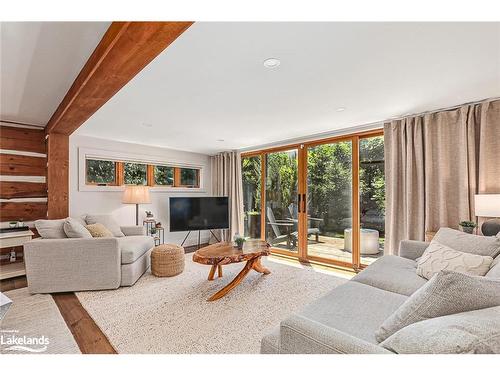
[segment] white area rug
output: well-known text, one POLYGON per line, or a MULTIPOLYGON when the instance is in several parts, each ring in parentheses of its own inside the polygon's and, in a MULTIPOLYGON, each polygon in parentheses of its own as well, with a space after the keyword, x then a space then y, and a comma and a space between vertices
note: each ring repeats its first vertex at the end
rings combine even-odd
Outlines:
POLYGON ((3 293, 8 296, 13 302, 5 316, 0 322, 0 334, 4 343, 0 344, 0 352, 3 354, 13 354, 20 353, 31 354, 36 353, 69 354, 76 354, 80 353, 78 346, 59 311, 51 295, 40 294, 32 295, 28 293, 27 288, 23 288, 3 293), (36 344, 33 340, 31 343, 23 342, 24 345, 13 345, 8 342, 13 336, 20 338, 26 336, 27 340, 37 339, 36 344), (41 338, 43 336, 48 340, 41 338))
POLYGON ((279 325, 280 321, 307 304, 348 280, 317 271, 309 267, 301 268, 279 263, 269 258, 262 263, 271 270, 271 274, 264 276, 252 271, 241 284, 220 300, 207 302, 207 298, 227 284, 242 268, 244 263, 223 266, 224 277, 210 282, 207 278, 210 267, 194 263, 191 254, 186 254, 186 270, 180 275, 170 278, 156 278, 148 272, 133 286, 110 291, 82 292, 77 293, 79 300, 119 353, 259 353, 261 338, 268 332, 279 325))

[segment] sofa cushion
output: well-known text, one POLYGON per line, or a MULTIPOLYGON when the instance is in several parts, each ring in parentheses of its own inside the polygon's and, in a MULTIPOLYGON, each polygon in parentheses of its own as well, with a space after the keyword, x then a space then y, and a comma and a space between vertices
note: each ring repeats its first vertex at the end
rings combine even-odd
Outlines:
POLYGON ((63 228, 65 233, 68 238, 92 238, 92 235, 90 233, 80 221, 69 217, 64 221, 63 228))
POLYGON ((386 291, 363 284, 355 282, 349 282, 335 288, 331 292, 310 304, 297 314, 311 320, 347 333, 347 334, 376 344, 375 331, 385 319, 393 313, 408 298, 403 295, 386 291))
POLYGON ((280 327, 279 354, 391 354, 392 352, 375 343, 370 342, 351 335, 338 329, 331 327, 297 314, 292 314, 290 317, 281 322, 280 327))
POLYGON ((404 354, 463 354, 467 353, 482 354, 500 353, 500 306, 443 316, 422 321, 412 324, 396 332, 379 345, 394 352, 404 354))
POLYGON ((465 273, 478 276, 483 276, 488 272, 493 261, 493 257, 468 253, 455 250, 436 241, 432 241, 425 251, 421 258, 417 262, 417 267, 416 271, 418 275, 428 279, 443 270, 448 270, 465 273))
POLYGON ((94 224, 98 223, 102 224, 112 233, 114 237, 124 237, 124 235, 115 219, 110 215, 87 215, 85 219, 87 224, 94 224))
POLYGON ((432 240, 451 248, 460 251, 473 254, 495 257, 500 253, 500 237, 492 237, 469 234, 449 228, 440 228, 432 240))
POLYGON ((428 281, 416 274, 416 261, 392 255, 386 255, 376 261, 351 280, 391 292, 409 296, 428 281))
POLYGON ((485 276, 485 277, 492 278, 500 279, 500 255, 494 259, 494 261, 491 266, 490 269, 485 276))
POLYGON ((39 234, 43 239, 56 239, 67 238, 66 234, 65 234, 63 226, 66 219, 50 220, 45 220, 41 219, 34 222, 35 227, 39 234))
POLYGON ((385 320, 376 333, 377 340, 381 342, 399 330, 411 324, 427 319, 479 309, 487 308, 500 305, 500 280, 491 279, 480 276, 473 276, 451 271, 441 271, 410 297, 390 316, 385 320))
POLYGON ((154 247, 154 241, 153 237, 149 236, 127 236, 118 238, 118 241, 121 252, 121 264, 127 264, 135 262, 138 259, 145 253, 154 247))

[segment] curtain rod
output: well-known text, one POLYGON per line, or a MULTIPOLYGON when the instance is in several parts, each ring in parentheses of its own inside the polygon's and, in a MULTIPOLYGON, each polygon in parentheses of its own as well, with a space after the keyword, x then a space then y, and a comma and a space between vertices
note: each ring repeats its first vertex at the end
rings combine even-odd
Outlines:
POLYGON ((492 98, 483 99, 476 101, 468 102, 457 105, 437 109, 433 110, 416 113, 413 113, 402 116, 394 117, 378 122, 378 123, 382 124, 386 122, 391 121, 400 120, 408 117, 412 117, 421 116, 434 113, 450 111, 468 105, 474 105, 493 101, 500 100, 500 97, 494 97, 492 98))
POLYGON ((295 143, 299 143, 307 141, 349 134, 349 133, 375 129, 378 127, 382 128, 385 122, 400 120, 407 117, 418 116, 440 112, 448 111, 459 108, 465 105, 471 105, 493 101, 500 100, 500 97, 495 97, 464 103, 448 107, 445 107, 429 111, 404 115, 406 116, 400 116, 354 126, 321 133, 317 133, 312 135, 282 140, 275 142, 246 147, 234 151, 241 152, 249 152, 272 147, 295 143))

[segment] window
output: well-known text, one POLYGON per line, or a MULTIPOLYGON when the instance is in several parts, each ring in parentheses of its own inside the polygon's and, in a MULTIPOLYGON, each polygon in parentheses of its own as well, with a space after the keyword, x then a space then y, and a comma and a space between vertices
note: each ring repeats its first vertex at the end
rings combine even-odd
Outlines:
POLYGON ((102 160, 86 159, 86 183, 90 185, 116 185, 116 163, 112 161, 102 160))
POLYGON ((199 171, 198 169, 186 168, 175 168, 180 171, 179 173, 178 186, 176 183, 176 186, 190 187, 198 187, 199 183, 198 181, 199 179, 199 171))
POLYGON ((124 185, 147 185, 147 168, 146 164, 131 163, 127 162, 123 163, 124 173, 124 185))
POLYGON ((172 167, 156 165, 154 167, 154 185, 163 186, 173 186, 174 184, 174 168, 172 167))
POLYGON ((144 185, 155 187, 188 188, 200 188, 201 168, 189 168, 177 167, 166 165, 152 164, 129 161, 118 161, 89 158, 84 159, 85 165, 83 169, 85 173, 85 185, 102 186, 144 185))

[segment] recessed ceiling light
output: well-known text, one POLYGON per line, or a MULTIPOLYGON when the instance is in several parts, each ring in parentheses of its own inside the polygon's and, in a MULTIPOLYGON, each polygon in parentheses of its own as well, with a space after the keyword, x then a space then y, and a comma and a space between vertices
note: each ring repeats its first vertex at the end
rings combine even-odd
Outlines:
POLYGON ((346 108, 344 107, 340 107, 335 110, 338 112, 342 112, 346 110, 346 108))
POLYGON ((224 139, 217 139, 218 142, 224 142, 224 139))
POLYGON ((280 60, 276 58, 269 58, 265 60, 264 59, 263 65, 267 68, 275 68, 279 66, 280 64, 280 60))
POLYGON ((150 123, 142 123, 142 126, 149 128, 151 128, 153 125, 150 123))

